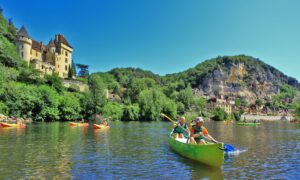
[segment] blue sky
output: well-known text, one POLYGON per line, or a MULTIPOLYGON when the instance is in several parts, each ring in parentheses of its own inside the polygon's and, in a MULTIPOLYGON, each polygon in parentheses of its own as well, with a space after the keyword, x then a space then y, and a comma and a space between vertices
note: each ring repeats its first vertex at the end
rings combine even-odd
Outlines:
POLYGON ((60 0, 43 1, 33 0, 21 1, 17 0, 0 0, 0 5, 4 10, 4 16, 12 18, 17 28, 24 24, 32 38, 47 43, 54 34, 63 33, 74 48, 73 60, 77 63, 89 64, 92 72, 109 70, 116 67, 139 67, 161 75, 182 71, 194 66, 204 60, 221 55, 232 55, 245 54, 257 57, 287 74, 300 80, 300 1, 296 0, 191 0, 187 1, 179 0, 89 0, 82 1, 60 0))

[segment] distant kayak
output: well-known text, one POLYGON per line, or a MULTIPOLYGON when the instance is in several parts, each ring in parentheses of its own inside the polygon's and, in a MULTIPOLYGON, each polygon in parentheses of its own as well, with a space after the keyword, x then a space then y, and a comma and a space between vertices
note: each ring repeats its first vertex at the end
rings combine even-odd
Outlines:
POLYGON ((251 126, 256 126, 261 124, 261 123, 247 122, 239 122, 238 125, 251 126))
POLYGON ((110 127, 111 126, 107 126, 102 124, 93 124, 93 128, 96 129, 109 129, 110 127))
POLYGON ((87 123, 80 123, 70 122, 70 126, 82 126, 87 127, 90 125, 87 123))
POLYGON ((199 162, 206 165, 214 167, 221 167, 224 161, 224 145, 223 143, 219 144, 213 144, 215 143, 209 144, 204 144, 200 145, 196 144, 190 144, 186 143, 187 139, 174 139, 173 137, 169 136, 169 144, 171 148, 172 149, 177 153, 180 155, 185 157, 199 162))
POLYGON ((26 125, 24 124, 13 124, 1 122, 2 123, 0 123, 3 128, 9 127, 18 128, 26 128, 26 125))

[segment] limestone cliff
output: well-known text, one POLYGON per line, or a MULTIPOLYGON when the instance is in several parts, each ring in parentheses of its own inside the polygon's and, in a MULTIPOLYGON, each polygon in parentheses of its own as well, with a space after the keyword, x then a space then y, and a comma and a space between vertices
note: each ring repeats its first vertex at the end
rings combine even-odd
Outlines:
POLYGON ((278 70, 271 66, 266 64, 259 59, 248 56, 241 55, 239 56, 230 56, 218 57, 204 62, 188 70, 177 74, 167 75, 168 78, 182 79, 186 83, 190 83, 197 95, 213 96, 224 95, 245 97, 249 100, 262 99, 268 99, 272 96, 280 92, 280 85, 287 84, 299 90, 300 86, 299 82, 295 79, 287 76, 278 70))

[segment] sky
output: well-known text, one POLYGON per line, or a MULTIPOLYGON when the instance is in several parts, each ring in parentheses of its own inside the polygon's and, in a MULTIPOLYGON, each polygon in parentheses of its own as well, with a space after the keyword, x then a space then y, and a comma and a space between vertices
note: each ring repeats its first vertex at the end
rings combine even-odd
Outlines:
POLYGON ((19 28, 24 24, 30 36, 35 39, 47 43, 56 34, 60 33, 64 35, 74 49, 73 59, 76 63, 89 64, 91 72, 106 71, 118 67, 138 67, 162 75, 179 72, 195 66, 205 60, 219 56, 246 54, 260 59, 288 75, 300 80, 300 0, 294 0, 161 0, 53 0, 49 1, 31 0, 0 0, 0 5, 6 18, 12 18, 15 25, 19 28))

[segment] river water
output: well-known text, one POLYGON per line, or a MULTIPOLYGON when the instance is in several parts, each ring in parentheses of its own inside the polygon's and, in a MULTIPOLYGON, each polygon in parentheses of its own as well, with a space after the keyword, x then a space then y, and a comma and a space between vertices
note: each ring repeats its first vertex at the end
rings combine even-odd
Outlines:
POLYGON ((99 130, 93 130, 91 125, 89 128, 79 127, 70 127, 68 123, 55 123, 29 124, 26 129, 20 129, 0 128, 0 179, 54 179, 170 179, 238 179, 242 178, 253 179, 295 179, 300 177, 300 125, 292 124, 285 122, 267 122, 258 127, 242 126, 220 122, 206 122, 205 125, 209 131, 216 139, 232 145, 242 153, 231 155, 227 155, 223 166, 218 169, 213 169, 182 157, 170 150, 167 142, 171 124, 167 122, 111 122, 111 129, 107 131, 99 130))

